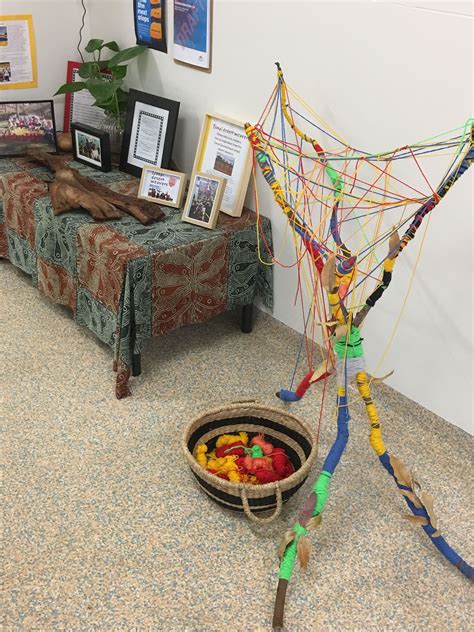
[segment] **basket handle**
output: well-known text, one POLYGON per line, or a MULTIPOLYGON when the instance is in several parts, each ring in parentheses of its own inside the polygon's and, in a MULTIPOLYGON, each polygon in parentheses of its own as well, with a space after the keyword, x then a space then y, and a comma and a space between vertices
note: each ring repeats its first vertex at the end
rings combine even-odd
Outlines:
POLYGON ((276 482, 276 507, 274 513, 270 516, 261 518, 252 513, 249 504, 246 490, 242 487, 240 490, 240 494, 242 502, 244 512, 247 518, 253 522, 260 524, 268 524, 272 522, 278 518, 281 513, 283 504, 282 497, 282 493, 280 488, 278 482, 276 482))

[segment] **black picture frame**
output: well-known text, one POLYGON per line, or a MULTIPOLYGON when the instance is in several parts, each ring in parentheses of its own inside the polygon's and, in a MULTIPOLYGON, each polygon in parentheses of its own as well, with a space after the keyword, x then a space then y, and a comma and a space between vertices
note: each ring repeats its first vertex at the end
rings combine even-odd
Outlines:
POLYGON ((180 103, 169 99, 132 89, 129 91, 124 133, 121 149, 119 170, 140 178, 143 166, 150 166, 167 169, 172 168, 171 159, 177 125, 180 103))
POLYGON ((56 133, 56 126, 53 100, 40 99, 42 100, 0 101, 0 158, 7 157, 17 157, 27 155, 27 149, 32 148, 40 149, 56 155, 58 152, 56 133), (33 105, 38 104, 47 105, 48 109, 47 114, 53 126, 45 131, 46 142, 42 142, 40 137, 29 136, 25 133, 23 142, 12 133, 11 138, 7 138, 11 134, 5 133, 4 124, 5 118, 11 108, 11 115, 24 116, 40 116, 33 114, 19 113, 17 106, 33 105), (16 112, 14 110, 12 106, 15 106, 16 112))
POLYGON ((71 132, 74 160, 88 166, 106 173, 111 170, 111 161, 110 138, 108 132, 104 131, 82 123, 71 123, 71 132), (93 155, 88 156, 82 151, 78 144, 78 138, 81 133, 84 137, 88 137, 86 141, 93 137, 100 148, 100 155, 98 158, 93 155))

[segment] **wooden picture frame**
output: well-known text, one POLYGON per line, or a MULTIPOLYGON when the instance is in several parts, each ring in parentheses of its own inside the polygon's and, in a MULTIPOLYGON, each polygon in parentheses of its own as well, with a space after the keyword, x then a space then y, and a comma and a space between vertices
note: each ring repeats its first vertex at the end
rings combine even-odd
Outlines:
POLYGON ((177 208, 181 207, 187 177, 185 173, 147 166, 142 169, 142 173, 138 193, 138 198, 147 200, 158 204, 177 208))
POLYGON ((23 101, 10 101, 0 102, 0 157, 24 156, 29 148, 34 148, 51 153, 58 153, 54 107, 53 100, 27 100, 23 101))
POLYGON ((93 168, 106 172, 111 171, 111 161, 110 138, 108 133, 88 125, 77 123, 71 123, 71 132, 74 160, 93 168))
POLYGON ((191 179, 185 206, 182 216, 182 220, 205 228, 213 229, 216 225, 226 184, 225 179, 203 172, 195 172, 191 179))
POLYGON ((143 166, 149 166, 168 169, 170 164, 175 135, 180 103, 161 97, 131 89, 129 92, 124 134, 122 143, 119 170, 132 174, 140 178, 143 166))
POLYGON ((221 211, 234 217, 240 217, 245 199, 252 167, 252 155, 251 146, 245 133, 244 122, 219 114, 206 113, 203 121, 192 173, 204 171, 226 179, 227 183, 222 204, 221 211))

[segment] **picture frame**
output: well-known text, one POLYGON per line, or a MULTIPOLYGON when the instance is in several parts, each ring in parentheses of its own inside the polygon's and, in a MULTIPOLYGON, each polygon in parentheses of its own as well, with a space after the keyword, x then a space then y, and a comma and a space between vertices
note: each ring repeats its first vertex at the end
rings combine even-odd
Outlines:
POLYGON ((170 164, 178 117, 180 103, 158 96, 131 89, 129 92, 124 134, 122 143, 119 170, 132 174, 140 178, 143 167, 147 166, 168 169, 170 164))
POLYGON ((206 228, 213 229, 216 225, 226 185, 226 180, 209 173, 201 172, 196 172, 192 176, 184 209, 182 216, 182 221, 188 222, 206 228))
POLYGON ((233 217, 241 216, 252 167, 252 153, 251 146, 245 133, 244 123, 231 117, 213 113, 206 113, 204 117, 193 167, 193 173, 202 171, 214 174, 219 177, 223 177, 227 180, 221 211, 233 217))
MULTIPOLYGON (((107 116, 104 110, 94 105, 95 99, 88 90, 82 90, 77 92, 66 93, 65 96, 63 128, 63 132, 69 132, 72 122, 98 127, 107 116)), ((82 62, 67 61, 66 83, 71 83, 83 80, 79 75, 79 69, 82 62)), ((102 79, 112 81, 112 75, 110 71, 104 70, 101 74, 102 79)))
POLYGON ((138 193, 138 198, 148 200, 148 201, 175 208, 180 208, 181 206, 187 177, 185 173, 153 167, 146 166, 142 169, 142 173, 138 193))
POLYGON ((30 100, 26 101, 8 101, 0 102, 0 157, 24 156, 27 150, 33 147, 50 153, 58 153, 56 134, 56 126, 54 112, 54 105, 52 100, 30 100))
POLYGON ((109 134, 102 130, 80 123, 71 123, 71 131, 74 160, 93 168, 106 172, 111 171, 111 160, 110 141, 109 134))

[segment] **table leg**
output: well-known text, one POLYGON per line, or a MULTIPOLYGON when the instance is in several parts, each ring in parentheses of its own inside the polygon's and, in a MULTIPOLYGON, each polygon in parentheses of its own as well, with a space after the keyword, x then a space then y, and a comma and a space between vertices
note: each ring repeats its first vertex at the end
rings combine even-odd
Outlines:
POLYGON ((251 333, 253 326, 253 303, 244 305, 242 308, 241 325, 241 331, 244 333, 251 333))
POLYGON ((132 357, 132 376, 139 376, 141 373, 141 353, 137 354, 133 354, 132 357))

